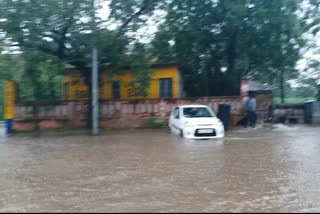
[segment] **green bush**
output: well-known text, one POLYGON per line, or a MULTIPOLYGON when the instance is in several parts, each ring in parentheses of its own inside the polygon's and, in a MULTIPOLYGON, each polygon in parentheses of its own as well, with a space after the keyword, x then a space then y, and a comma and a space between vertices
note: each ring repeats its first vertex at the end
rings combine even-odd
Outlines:
POLYGON ((153 129, 159 129, 166 128, 166 125, 162 123, 159 119, 153 118, 152 118, 148 120, 148 127, 149 127, 153 129))
POLYGON ((3 82, 0 78, 0 120, 1 122, 4 118, 4 104, 3 89, 3 82))
MULTIPOLYGON (((317 99, 314 97, 289 97, 285 99, 285 103, 303 103, 307 101, 313 100, 317 99)), ((273 103, 276 104, 280 104, 281 102, 281 98, 277 97, 273 98, 273 103)))

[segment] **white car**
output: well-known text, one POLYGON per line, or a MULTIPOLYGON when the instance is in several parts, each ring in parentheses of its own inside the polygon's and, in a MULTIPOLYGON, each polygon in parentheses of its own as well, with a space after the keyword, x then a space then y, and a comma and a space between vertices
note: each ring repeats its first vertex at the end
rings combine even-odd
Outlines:
POLYGON ((172 112, 169 119, 169 125, 168 123, 169 128, 172 133, 177 134, 188 139, 201 139, 216 138, 220 138, 224 137, 224 126, 222 122, 216 116, 212 110, 208 106, 204 105, 183 105, 175 108, 172 112))

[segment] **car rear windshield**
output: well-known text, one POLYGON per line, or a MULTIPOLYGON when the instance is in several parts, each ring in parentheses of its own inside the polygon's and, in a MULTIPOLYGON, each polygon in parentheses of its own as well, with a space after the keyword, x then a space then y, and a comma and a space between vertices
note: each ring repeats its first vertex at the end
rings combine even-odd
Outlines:
POLYGON ((203 107, 186 107, 188 108, 183 108, 183 111, 184 117, 188 118, 192 118, 207 117, 213 117, 213 115, 209 112, 207 108, 203 107))

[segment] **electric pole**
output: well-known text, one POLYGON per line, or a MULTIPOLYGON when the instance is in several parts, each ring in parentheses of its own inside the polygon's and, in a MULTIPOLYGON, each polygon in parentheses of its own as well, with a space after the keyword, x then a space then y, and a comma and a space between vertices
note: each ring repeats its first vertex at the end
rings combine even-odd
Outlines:
POLYGON ((95 18, 96 7, 95 6, 95 0, 92 0, 92 38, 92 77, 91 75, 92 83, 92 135, 98 135, 99 133, 99 111, 98 84, 98 61, 97 40, 97 28, 95 18))

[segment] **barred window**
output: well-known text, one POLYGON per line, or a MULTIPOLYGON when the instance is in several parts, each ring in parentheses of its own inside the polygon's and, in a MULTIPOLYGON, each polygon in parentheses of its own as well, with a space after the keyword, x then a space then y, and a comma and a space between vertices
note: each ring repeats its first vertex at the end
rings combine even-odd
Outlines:
POLYGON ((162 78, 160 79, 159 80, 159 97, 162 98, 171 98, 172 96, 172 78, 162 78))
POLYGON ((113 81, 112 84, 112 98, 115 99, 119 99, 120 97, 120 81, 113 81))

